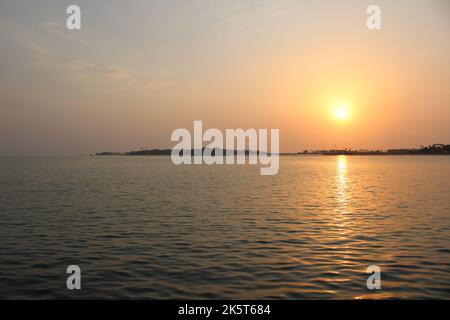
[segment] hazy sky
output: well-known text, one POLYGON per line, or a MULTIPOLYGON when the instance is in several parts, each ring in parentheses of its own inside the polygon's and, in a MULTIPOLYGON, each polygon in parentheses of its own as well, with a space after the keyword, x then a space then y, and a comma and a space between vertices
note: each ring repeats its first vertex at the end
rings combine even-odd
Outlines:
POLYGON ((434 143, 450 143, 450 1, 378 0, 337 1, 261 0, 108 1, 44 1, 0 0, 0 154, 75 154, 102 151, 124 151, 141 148, 169 148, 171 130, 182 127, 191 128, 194 120, 202 120, 206 128, 279 128, 281 151, 339 147, 370 148, 410 147, 434 143), (366 7, 374 3, 381 7, 382 30, 372 32, 366 28, 366 7), (66 7, 71 4, 80 5, 82 12, 82 30, 66 30, 66 7), (349 107, 350 119, 339 122, 330 111, 341 102, 349 107))

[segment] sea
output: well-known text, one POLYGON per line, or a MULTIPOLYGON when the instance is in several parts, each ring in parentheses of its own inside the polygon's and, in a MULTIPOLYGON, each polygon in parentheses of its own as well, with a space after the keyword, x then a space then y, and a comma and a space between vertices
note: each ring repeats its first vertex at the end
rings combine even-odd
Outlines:
POLYGON ((258 165, 174 165, 167 156, 0 157, 0 299, 323 299, 450 299, 450 156, 318 156, 281 156, 278 175, 261 176, 258 165), (81 290, 69 290, 67 268, 72 265, 80 267, 81 290), (369 266, 378 266, 379 288, 369 288, 374 275, 369 266))

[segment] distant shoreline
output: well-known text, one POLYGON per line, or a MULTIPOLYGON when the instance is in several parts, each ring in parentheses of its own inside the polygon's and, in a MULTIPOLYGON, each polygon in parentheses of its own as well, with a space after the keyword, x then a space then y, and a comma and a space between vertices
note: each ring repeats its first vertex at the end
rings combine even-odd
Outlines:
MULTIPOLYGON (((450 155, 450 144, 434 144, 426 147, 414 148, 379 150, 362 150, 342 149, 320 150, 304 150, 303 152, 291 153, 279 153, 280 156, 318 155, 326 155, 330 156, 343 155, 376 156, 397 155, 450 155)), ((98 152, 94 154, 90 156, 170 156, 172 153, 172 149, 142 149, 137 151, 121 152, 98 152)), ((259 154, 259 151, 239 150, 234 150, 232 151, 235 155, 239 153, 245 153, 245 155, 254 154, 259 154)), ((225 155, 228 150, 218 149, 211 150, 211 155, 220 154, 225 155)), ((188 151, 193 156, 196 150, 192 149, 188 151)), ((202 155, 206 148, 201 149, 202 155)), ((178 152, 182 153, 182 149, 178 152)))
MULTIPOLYGON (((331 154, 309 153, 305 154, 301 153, 280 153, 279 156, 305 157, 306 156, 338 156, 342 155, 351 156, 382 156, 380 157, 387 156, 449 156, 450 154, 445 154, 447 153, 441 154, 438 153, 434 154, 396 154, 392 153, 374 154, 331 154)), ((163 156, 167 157, 171 155, 164 154, 160 154, 138 155, 131 155, 123 153, 112 153, 108 154, 108 153, 103 154, 102 152, 97 154, 89 154, 86 156, 101 157, 105 157, 109 156, 113 157, 115 156, 128 157, 126 156, 133 157, 144 157, 159 156, 163 156)))

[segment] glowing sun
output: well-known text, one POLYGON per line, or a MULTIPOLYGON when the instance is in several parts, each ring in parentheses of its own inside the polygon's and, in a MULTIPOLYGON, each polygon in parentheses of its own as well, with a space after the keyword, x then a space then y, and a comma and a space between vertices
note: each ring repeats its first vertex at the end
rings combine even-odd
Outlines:
POLYGON ((341 121, 345 121, 349 119, 350 115, 349 107, 347 105, 343 104, 339 105, 334 108, 334 116, 337 120, 341 121))

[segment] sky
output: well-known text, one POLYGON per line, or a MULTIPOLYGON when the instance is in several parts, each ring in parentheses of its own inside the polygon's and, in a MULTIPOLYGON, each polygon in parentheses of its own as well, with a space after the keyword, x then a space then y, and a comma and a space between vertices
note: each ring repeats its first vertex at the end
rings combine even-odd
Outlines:
POLYGON ((248 0, 244 1, 218 0, 151 1, 147 0, 44 1, 0 0, 0 155, 72 155, 108 151, 126 151, 144 148, 170 148, 173 144, 170 140, 171 132, 179 127, 193 130, 193 120, 202 120, 204 128, 275 128, 280 129, 280 151, 295 152, 307 149, 354 148, 380 149, 406 147, 450 142, 450 1, 444 0, 326 0, 311 1, 289 0, 248 0), (67 30, 66 7, 75 3, 81 7, 81 30, 67 30), (381 30, 370 30, 366 27, 367 7, 376 3, 381 9, 381 30), (335 111, 345 108, 346 118, 340 120, 335 111))

